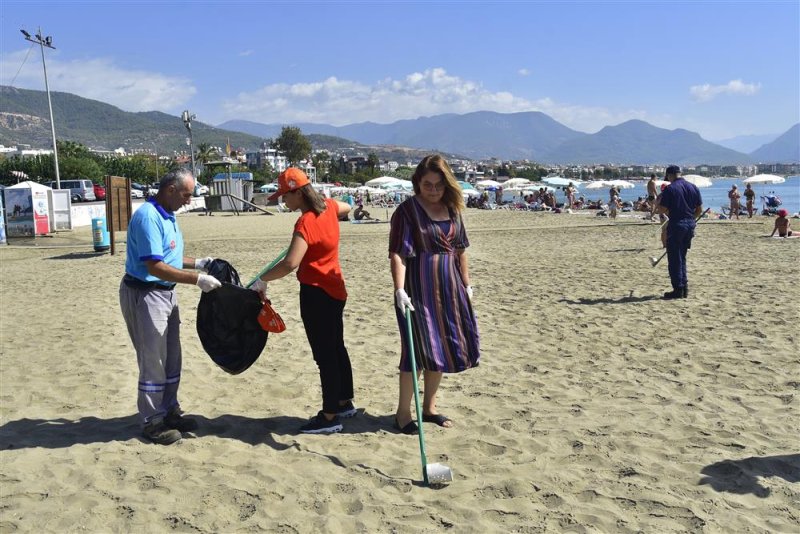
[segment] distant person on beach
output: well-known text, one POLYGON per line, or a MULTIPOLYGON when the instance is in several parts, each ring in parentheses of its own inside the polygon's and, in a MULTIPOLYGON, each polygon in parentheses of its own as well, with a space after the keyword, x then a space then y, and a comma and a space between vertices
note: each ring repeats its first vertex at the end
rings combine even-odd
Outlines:
POLYGON ((370 213, 363 208, 363 203, 359 202, 356 208, 353 213, 354 219, 358 221, 363 220, 367 220, 371 219, 370 213))
POLYGON ((389 257, 395 294, 396 316, 402 342, 400 365, 399 395, 394 427, 404 434, 415 434, 418 429, 412 418, 410 404, 417 384, 413 383, 405 313, 410 312, 417 365, 424 378, 424 394, 421 420, 450 428, 454 422, 437 410, 436 397, 443 373, 457 373, 479 365, 479 340, 477 324, 471 302, 472 294, 466 250, 469 244, 461 214, 464 208, 460 188, 448 164, 441 156, 433 155, 424 158, 417 167, 412 177, 414 195, 400 205, 392 216, 389 240, 389 257))
POLYGON ((279 279, 297 270, 297 278, 300 283, 300 312, 314 360, 318 366, 322 392, 322 409, 298 430, 302 433, 315 434, 340 432, 343 428, 340 418, 352 417, 358 413, 353 403, 354 392, 351 363, 344 341, 343 312, 348 299, 339 259, 339 218, 350 212, 350 204, 332 199, 325 199, 313 188, 307 175, 298 168, 291 167, 278 176, 279 189, 269 197, 270 202, 281 197, 291 211, 300 210, 301 214, 295 224, 289 248, 285 258, 263 274, 251 288, 266 299, 267 282, 279 279))
POLYGON ((747 182, 746 187, 744 194, 746 201, 746 207, 748 214, 748 218, 752 218, 754 211, 754 206, 755 192, 752 188, 751 184, 747 182))
POLYGON ((618 210, 621 209, 621 204, 618 196, 615 195, 611 198, 608 206, 609 210, 609 217, 613 219, 617 217, 618 210))
POLYGON ((779 237, 783 238, 790 237, 794 234, 790 228, 790 221, 788 217, 788 211, 785 209, 779 209, 777 212, 777 218, 776 218, 773 230, 769 237, 773 237, 777 230, 779 237))
POLYGON ((702 212, 702 199, 699 189, 693 184, 682 179, 680 167, 673 165, 666 168, 665 178, 671 184, 664 189, 660 196, 658 209, 659 213, 668 215, 669 219, 666 228, 666 244, 669 274, 671 279, 672 291, 664 293, 663 299, 688 298, 688 280, 686 258, 693 237, 696 224, 695 220, 702 212))
POLYGON ((740 204, 740 200, 741 194, 739 193, 737 185, 734 184, 728 194, 730 201, 730 217, 733 218, 739 219, 740 204))
POLYGON ((649 220, 652 220, 655 214, 655 203, 658 193, 655 174, 651 174, 649 181, 647 183, 647 201, 650 207, 650 213, 649 220))
POLYGON ((571 181, 565 190, 566 202, 566 208, 571 208, 575 205, 575 200, 574 196, 576 190, 573 183, 571 181))
POLYGON ((198 259, 184 256, 184 243, 174 212, 191 201, 195 181, 190 171, 180 170, 166 174, 161 180, 158 193, 150 198, 135 212, 128 225, 125 273, 119 288, 120 307, 136 354, 139 369, 137 406, 144 437, 154 443, 168 445, 182 438, 182 433, 196 430, 199 424, 193 419, 183 417, 178 399, 182 362, 180 335, 181 321, 175 289, 176 282, 197 285, 204 292, 212 291, 222 285, 217 279, 207 274, 193 272, 186 269, 205 270, 213 260, 209 257, 198 259))

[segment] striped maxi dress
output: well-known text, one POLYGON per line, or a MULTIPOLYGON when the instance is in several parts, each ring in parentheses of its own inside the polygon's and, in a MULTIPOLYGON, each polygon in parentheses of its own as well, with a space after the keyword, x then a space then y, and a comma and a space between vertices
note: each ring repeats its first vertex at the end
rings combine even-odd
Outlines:
MULTIPOLYGON (((389 250, 405 259, 406 269, 404 286, 415 309, 411 314, 417 368, 454 374, 479 365, 479 335, 475 316, 459 268, 458 252, 468 247, 469 243, 460 213, 450 211, 450 225, 432 221, 414 196, 399 205, 391 220, 389 250)), ((406 317, 395 307, 402 346, 399 370, 411 372, 408 348, 406 317)))

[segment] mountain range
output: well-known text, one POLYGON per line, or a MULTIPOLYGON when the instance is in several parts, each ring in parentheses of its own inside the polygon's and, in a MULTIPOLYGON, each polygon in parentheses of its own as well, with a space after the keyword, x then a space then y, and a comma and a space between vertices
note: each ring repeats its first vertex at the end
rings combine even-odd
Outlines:
MULTIPOLYGON (((545 163, 680 164, 702 164, 791 163, 800 161, 800 123, 794 126, 775 140, 747 154, 704 140, 699 134, 682 129, 667 130, 636 120, 605 128, 593 134, 576 131, 539 112, 501 113, 481 111, 464 114, 446 114, 381 124, 368 122, 339 126, 309 123, 295 123, 315 147, 330 150, 348 148, 360 151, 374 151, 383 159, 418 159, 422 154, 437 151, 454 156, 461 155, 474 159, 494 158, 517 160, 526 159, 545 163)), ((58 138, 82 143, 93 148, 156 149, 161 152, 186 149, 187 132, 181 119, 161 112, 126 112, 108 104, 67 93, 51 92, 57 134, 58 138)), ((50 146, 49 114, 45 92, 0 86, 0 144, 11 145, 22 143, 40 146, 50 146)), ((216 127, 197 121, 191 122, 195 146, 202 142, 221 147, 230 139, 231 146, 254 150, 266 139, 278 137, 284 124, 264 124, 241 120, 224 122, 216 127)))
MULTIPOLYGON (((464 154, 473 159, 487 159, 493 157, 516 160, 525 159, 548 163, 590 163, 647 164, 659 163, 729 165, 755 163, 792 163, 800 161, 800 132, 797 125, 773 141, 762 146, 749 155, 703 139, 699 134, 684 129, 666 130, 639 120, 631 120, 615 126, 608 126, 593 135, 573 130, 540 112, 500 113, 482 111, 460 115, 448 114, 382 124, 368 122, 339 126, 311 123, 294 123, 304 132, 334 135, 367 143, 427 147, 464 154)), ((220 127, 264 137, 274 137, 280 134, 282 124, 264 124, 241 120, 223 122, 220 127)))

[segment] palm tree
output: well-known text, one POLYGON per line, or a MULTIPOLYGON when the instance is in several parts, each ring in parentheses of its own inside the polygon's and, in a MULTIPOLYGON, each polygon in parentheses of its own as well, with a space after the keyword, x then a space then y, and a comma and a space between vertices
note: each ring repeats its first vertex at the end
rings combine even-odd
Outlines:
POLYGON ((213 160, 220 156, 216 148, 211 146, 207 143, 200 143, 197 147, 196 155, 195 160, 199 163, 205 168, 205 166, 208 162, 213 160))
POLYGON ((369 153, 367 159, 367 164, 370 169, 370 173, 373 177, 375 173, 375 168, 379 165, 380 161, 376 153, 369 153))

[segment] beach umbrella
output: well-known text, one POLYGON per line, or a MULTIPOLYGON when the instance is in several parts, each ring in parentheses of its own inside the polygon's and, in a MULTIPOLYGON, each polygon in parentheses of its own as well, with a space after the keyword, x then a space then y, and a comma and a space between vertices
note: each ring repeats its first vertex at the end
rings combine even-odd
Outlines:
POLYGON ((511 178, 503 183, 503 187, 511 187, 526 186, 531 184, 530 180, 523 178, 511 178))
POLYGON ((588 184, 585 188, 586 189, 591 189, 591 190, 607 188, 607 187, 611 187, 611 183, 606 181, 600 180, 598 181, 593 181, 588 184))
POLYGON ((20 179, 28 181, 29 180, 29 176, 25 173, 22 171, 12 170, 10 172, 12 176, 16 177, 19 182, 20 179))
POLYGON ((557 177, 545 177, 542 181, 548 184, 556 186, 568 186, 571 182, 574 186, 577 182, 574 180, 556 176, 557 177))
POLYGON ((779 184, 785 182, 785 178, 776 175, 766 174, 759 174, 745 179, 743 183, 758 184, 779 184))
POLYGON ((708 178, 703 176, 692 174, 686 174, 688 175, 683 175, 683 179, 693 184, 699 188, 703 188, 712 186, 712 181, 708 178))
POLYGON ((490 180, 486 179, 488 180, 483 180, 476 182, 475 186, 484 188, 491 187, 501 187, 500 183, 493 180, 490 180))

